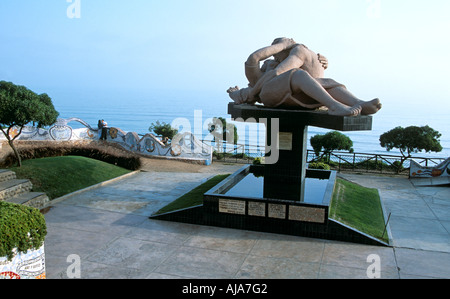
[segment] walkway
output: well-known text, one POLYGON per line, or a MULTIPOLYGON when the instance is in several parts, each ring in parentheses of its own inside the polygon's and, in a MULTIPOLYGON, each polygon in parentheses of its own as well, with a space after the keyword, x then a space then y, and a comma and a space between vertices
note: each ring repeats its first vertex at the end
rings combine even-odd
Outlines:
POLYGON ((47 223, 48 233, 45 244, 47 278, 68 278, 68 267, 74 262, 70 258, 76 255, 81 259, 80 278, 244 278, 269 279, 282 278, 291 279, 314 278, 367 278, 367 270, 374 262, 367 257, 374 254, 380 257, 382 278, 390 279, 407 278, 450 278, 450 188, 416 188, 405 178, 370 177, 365 175, 343 175, 348 179, 357 181, 363 185, 378 188, 388 212, 392 213, 390 224, 395 247, 389 248, 271 234, 151 220, 147 217, 169 202, 205 181, 217 173, 230 173, 241 166, 216 163, 208 167, 193 166, 183 163, 184 172, 170 168, 140 172, 106 185, 88 190, 53 202, 45 215, 47 223))

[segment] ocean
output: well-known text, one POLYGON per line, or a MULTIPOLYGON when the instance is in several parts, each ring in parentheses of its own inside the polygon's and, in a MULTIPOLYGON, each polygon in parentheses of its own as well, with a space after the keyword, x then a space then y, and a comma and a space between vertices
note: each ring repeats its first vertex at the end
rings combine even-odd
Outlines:
MULTIPOLYGON (((185 91, 135 92, 126 91, 122 92, 111 91, 105 92, 56 90, 53 93, 49 92, 60 118, 69 118, 74 117, 81 118, 95 128, 99 119, 104 119, 110 126, 119 128, 126 132, 135 132, 141 135, 149 133, 148 127, 157 121, 161 122, 183 124, 178 130, 192 132, 199 138, 203 140, 211 140, 212 136, 208 131, 208 125, 213 117, 222 117, 231 121, 226 109, 230 100, 226 93, 185 91)), ((419 126, 428 125, 442 134, 440 140, 444 151, 437 153, 433 152, 427 153, 422 152, 414 155, 415 157, 442 158, 450 158, 450 130, 448 112, 444 109, 438 110, 425 107, 412 105, 408 107, 392 105, 384 103, 383 109, 373 117, 373 131, 353 132, 344 132, 353 142, 354 152, 362 153, 400 155, 399 151, 393 150, 389 152, 380 146, 379 139, 380 135, 398 126, 406 127, 412 125, 419 126)), ((251 125, 247 127, 241 123, 235 123, 238 129, 239 140, 237 144, 256 145, 264 146, 265 142, 264 125, 251 125)), ((321 128, 309 127, 308 134, 308 139, 317 134, 324 134, 330 131, 321 128)), ((83 126, 73 121, 70 125, 76 128, 83 126)))

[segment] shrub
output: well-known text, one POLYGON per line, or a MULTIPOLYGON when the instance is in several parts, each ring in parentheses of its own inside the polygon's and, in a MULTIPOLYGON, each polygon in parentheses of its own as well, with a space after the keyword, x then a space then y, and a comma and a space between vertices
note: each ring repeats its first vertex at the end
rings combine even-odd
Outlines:
POLYGON ((385 133, 380 136, 380 145, 390 151, 395 148, 399 149, 402 155, 402 159, 394 165, 399 173, 403 168, 403 163, 408 159, 412 157, 412 154, 424 151, 427 152, 441 152, 443 148, 440 143, 440 137, 443 135, 428 126, 416 127, 418 126, 412 126, 405 128, 399 126, 385 133))
MULTIPOLYGON (((56 143, 50 142, 38 142, 29 144, 25 143, 24 146, 18 146, 18 150, 23 160, 51 157, 64 156, 81 156, 94 159, 118 166, 130 170, 138 170, 141 166, 141 161, 139 157, 129 153, 124 150, 110 146, 108 147, 91 144, 56 143)), ((4 161, 0 163, 0 167, 11 167, 15 162, 15 157, 12 153, 5 157, 4 161)))
POLYGON ((330 166, 328 164, 320 162, 310 162, 308 168, 311 169, 315 169, 330 170, 330 166))
POLYGON ((337 131, 333 131, 328 133, 324 135, 314 135, 310 140, 311 147, 312 146, 317 157, 319 157, 321 151, 324 150, 322 157, 336 150, 348 150, 349 152, 353 152, 353 147, 352 149, 353 144, 352 140, 347 136, 337 131))
POLYGON ((152 123, 150 127, 149 126, 149 131, 154 133, 158 136, 162 136, 163 138, 167 138, 171 140, 178 132, 178 130, 174 128, 169 124, 164 122, 157 121, 156 123, 152 123))
POLYGON ((260 165, 264 163, 262 162, 264 162, 262 157, 258 157, 254 159, 252 164, 255 165, 260 165))
POLYGON ((213 122, 208 125, 208 129, 210 133, 214 136, 214 141, 218 143, 218 147, 223 141, 232 144, 237 144, 239 138, 237 128, 234 124, 227 123, 226 119, 220 117, 217 118, 213 118, 213 122))
POLYGON ((14 204, 0 201, 0 257, 7 257, 10 261, 14 255, 13 249, 17 248, 18 253, 25 253, 31 249, 39 249, 43 244, 47 231, 45 219, 38 209, 33 208, 22 205, 14 204))

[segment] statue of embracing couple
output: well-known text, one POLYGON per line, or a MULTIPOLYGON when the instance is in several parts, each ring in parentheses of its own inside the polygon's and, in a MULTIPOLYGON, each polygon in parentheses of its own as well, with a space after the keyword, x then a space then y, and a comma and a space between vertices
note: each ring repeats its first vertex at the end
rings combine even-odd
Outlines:
POLYGON ((332 79, 324 78, 324 72, 328 67, 328 60, 320 54, 315 53, 302 44, 298 44, 292 39, 282 37, 275 39, 272 45, 262 48, 251 54, 245 63, 245 73, 249 83, 248 88, 231 87, 227 91, 236 104, 254 104, 258 102, 267 107, 310 109, 315 109, 326 106, 330 115, 346 116, 369 115, 377 113, 382 107, 379 99, 368 101, 360 100, 347 90, 345 86, 332 79))

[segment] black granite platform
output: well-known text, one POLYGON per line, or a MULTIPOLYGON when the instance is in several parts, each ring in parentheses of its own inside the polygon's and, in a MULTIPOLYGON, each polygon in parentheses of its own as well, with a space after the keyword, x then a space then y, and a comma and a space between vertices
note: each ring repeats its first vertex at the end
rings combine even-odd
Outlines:
POLYGON ((266 124, 266 156, 264 176, 265 178, 265 197, 272 198, 303 201, 305 180, 306 176, 306 158, 308 141, 307 138, 309 125, 327 129, 345 131, 363 131, 372 129, 372 116, 337 116, 329 115, 326 111, 294 110, 268 108, 258 105, 251 105, 245 104, 237 105, 233 103, 228 103, 228 112, 234 120, 244 122, 250 120, 266 124))
POLYGON ((325 111, 320 111, 285 109, 269 108, 258 105, 251 105, 245 104, 237 105, 234 103, 228 103, 228 112, 234 120, 242 119, 243 121, 253 118, 258 122, 262 119, 278 119, 283 123, 318 127, 332 130, 343 131, 368 131, 372 130, 372 116, 336 116, 330 115, 325 111))
POLYGON ((363 131, 372 129, 372 116, 333 116, 324 111, 316 111, 277 109, 266 108, 262 106, 228 104, 228 112, 235 121, 254 121, 266 124, 266 153, 264 165, 256 166, 246 166, 204 194, 203 205, 152 217, 156 219, 240 229, 345 241, 375 245, 386 245, 382 242, 328 218, 330 204, 335 187, 336 173, 331 171, 306 170, 306 160, 308 125, 337 131, 363 131), (307 192, 319 185, 323 192, 307 192), (237 185, 250 187, 231 192, 237 185), (322 187, 322 182, 311 182, 311 178, 327 181, 322 187))

